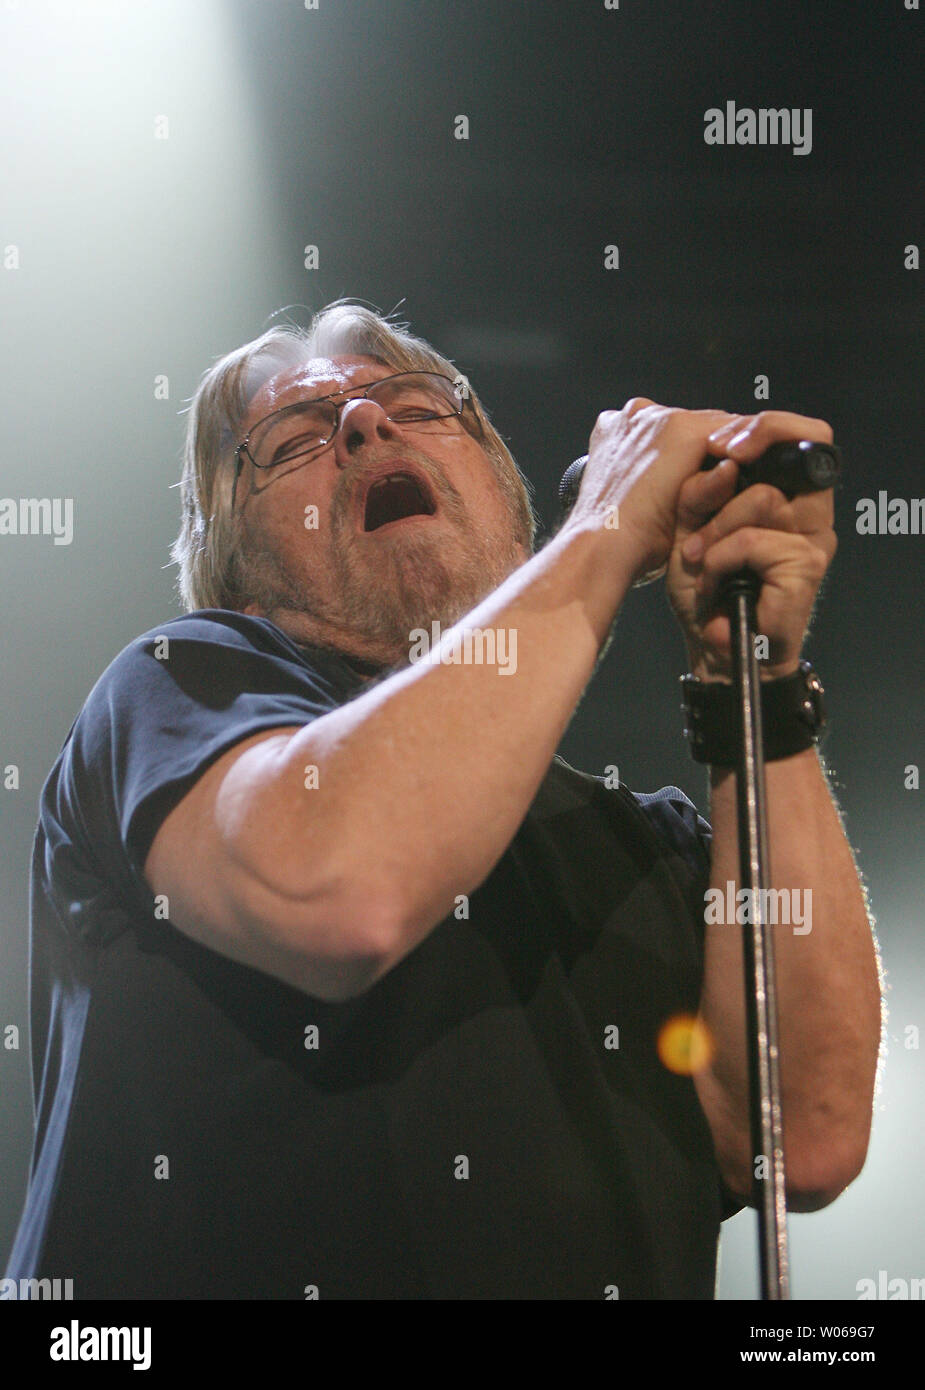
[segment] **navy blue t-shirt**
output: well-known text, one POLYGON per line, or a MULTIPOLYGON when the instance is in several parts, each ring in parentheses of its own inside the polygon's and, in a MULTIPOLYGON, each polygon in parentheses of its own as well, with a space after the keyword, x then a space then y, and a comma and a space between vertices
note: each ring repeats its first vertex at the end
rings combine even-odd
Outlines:
POLYGON ((205 769, 234 744, 264 729, 308 724, 389 675, 355 659, 296 644, 268 620, 204 609, 140 636, 121 652, 94 686, 42 790, 31 886, 31 993, 36 1132, 29 1190, 7 1277, 73 1278, 75 1298, 390 1298, 409 1299, 712 1298, 724 1195, 710 1133, 691 1079, 663 1067, 655 1043, 667 1019, 697 1011, 703 968, 703 896, 709 873, 709 827, 678 788, 640 797, 555 758, 507 852, 469 902, 468 917, 450 916, 368 992, 345 1003, 326 1003, 192 941, 159 914, 142 870, 156 830, 205 769))

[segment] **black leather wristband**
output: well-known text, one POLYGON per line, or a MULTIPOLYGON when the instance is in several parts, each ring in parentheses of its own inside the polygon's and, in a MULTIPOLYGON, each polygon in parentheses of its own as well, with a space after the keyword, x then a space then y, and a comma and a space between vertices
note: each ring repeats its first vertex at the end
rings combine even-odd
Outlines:
MULTIPOLYGON (((793 675, 762 683, 760 688, 764 755, 766 761, 779 760, 806 750, 816 743, 827 720, 822 684, 810 661, 801 660, 798 670, 793 675)), ((691 675, 681 676, 682 706, 685 716, 684 735, 688 738, 692 756, 696 761, 722 767, 734 767, 737 760, 738 708, 733 685, 716 682, 705 682, 691 675)))

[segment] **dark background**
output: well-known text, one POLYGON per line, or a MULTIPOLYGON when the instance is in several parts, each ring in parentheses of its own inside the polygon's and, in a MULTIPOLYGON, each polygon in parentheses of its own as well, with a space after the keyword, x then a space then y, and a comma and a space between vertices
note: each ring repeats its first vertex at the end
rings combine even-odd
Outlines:
MULTIPOLYGON (((637 395, 688 408, 785 409, 829 420, 845 453, 846 479, 835 500, 840 545, 808 647, 828 690, 832 726, 824 749, 877 920, 889 988, 888 1048, 866 1172, 825 1212, 791 1218, 795 1297, 854 1299, 861 1277, 925 1275, 925 1224, 919 1190, 923 1136, 922 1064, 913 1029, 922 1027, 921 792, 903 787, 906 766, 922 764, 922 536, 858 536, 855 504, 860 497, 922 495, 922 272, 904 268, 904 247, 923 243, 921 133, 922 14, 895 0, 847 7, 818 3, 591 3, 587 0, 320 0, 319 10, 265 0, 127 5, 12 2, 0 7, 0 98, 3 114, 1 494, 74 497, 74 543, 56 547, 49 537, 1 537, 0 767, 18 766, 19 790, 3 789, 0 1026, 19 1025, 20 1048, 0 1048, 0 1263, 11 1242, 26 1180, 31 1116, 27 1023, 28 864, 39 789, 92 683, 128 640, 179 612, 166 550, 178 526, 177 480, 185 406, 211 361, 262 331, 283 305, 298 322, 342 294, 400 313, 470 376, 552 520, 558 477, 587 444, 596 415, 637 395), (731 100, 740 107, 813 108, 812 148, 706 145, 703 112, 731 100), (619 246, 620 270, 604 270, 604 247, 619 246), (754 401, 756 375, 769 376, 770 399, 754 401), (453 139, 457 115, 470 117, 469 141, 453 139), (320 269, 303 268, 305 245, 319 247, 320 269), (169 139, 153 138, 158 115, 169 117, 169 139)), ((678 704, 684 653, 660 584, 630 594, 611 649, 561 745, 567 760, 597 773, 613 762, 638 791, 676 782, 705 809, 705 780, 683 745, 678 704)), ((724 1227, 721 1297, 755 1296, 754 1216, 746 1211, 724 1227)))

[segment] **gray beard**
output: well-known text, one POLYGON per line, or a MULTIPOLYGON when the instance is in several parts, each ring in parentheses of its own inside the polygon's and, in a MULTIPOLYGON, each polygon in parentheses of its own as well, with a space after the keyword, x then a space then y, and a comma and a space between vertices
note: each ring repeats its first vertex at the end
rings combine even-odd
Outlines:
POLYGON ((373 577, 348 554, 338 554, 336 565, 340 596, 339 617, 355 632, 406 653, 414 629, 429 629, 435 620, 444 628, 454 625, 504 579, 518 561, 513 545, 500 568, 481 545, 467 545, 458 566, 451 570, 435 552, 434 542, 428 537, 403 537, 401 544, 384 554, 381 568, 373 577))
POLYGON ((331 510, 332 547, 336 601, 329 601, 312 591, 311 584, 292 575, 272 550, 245 543, 237 553, 236 579, 239 592, 271 620, 286 628, 285 613, 309 620, 297 623, 302 640, 363 656, 370 646, 389 651, 389 664, 402 665, 408 661, 412 630, 424 628, 429 634, 434 621, 443 629, 454 625, 488 595, 522 562, 513 515, 498 537, 487 535, 471 524, 464 503, 454 488, 428 470, 441 510, 458 540, 453 553, 460 558, 451 568, 438 552, 439 541, 425 531, 403 534, 394 545, 383 547, 377 567, 358 555, 350 524, 350 497, 345 493, 338 494, 331 510))

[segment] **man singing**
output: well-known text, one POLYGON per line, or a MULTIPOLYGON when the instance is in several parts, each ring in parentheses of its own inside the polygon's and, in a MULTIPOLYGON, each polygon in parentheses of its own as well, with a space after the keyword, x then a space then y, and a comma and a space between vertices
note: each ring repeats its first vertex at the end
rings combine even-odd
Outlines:
POLYGON ((800 706, 801 650, 817 591, 835 549, 832 491, 789 500, 768 485, 734 493, 738 467, 781 439, 832 440, 826 422, 786 413, 673 410, 639 397, 596 418, 580 495, 566 522, 538 553, 527 486, 468 381, 424 341, 367 309, 340 302, 317 315, 308 331, 277 327, 218 361, 203 377, 189 412, 181 533, 173 548, 186 612, 130 642, 95 684, 42 791, 32 879, 32 995, 36 1134, 30 1185, 8 1277, 73 1278, 75 1298, 270 1299, 712 1299, 720 1219, 752 1200, 756 1163, 749 1132, 741 925, 704 910, 706 895, 738 879, 734 773, 715 720, 700 755, 711 764, 710 826, 675 787, 646 797, 569 766, 555 753, 633 583, 662 570, 706 708, 728 696, 731 632, 715 601, 721 577, 748 565, 762 580, 757 623, 769 646, 761 677, 775 697, 767 769, 773 887, 812 903, 809 928, 775 927, 788 1201, 797 1212, 826 1206, 862 1171, 868 1142, 881 1027, 878 959, 859 878, 800 706))

